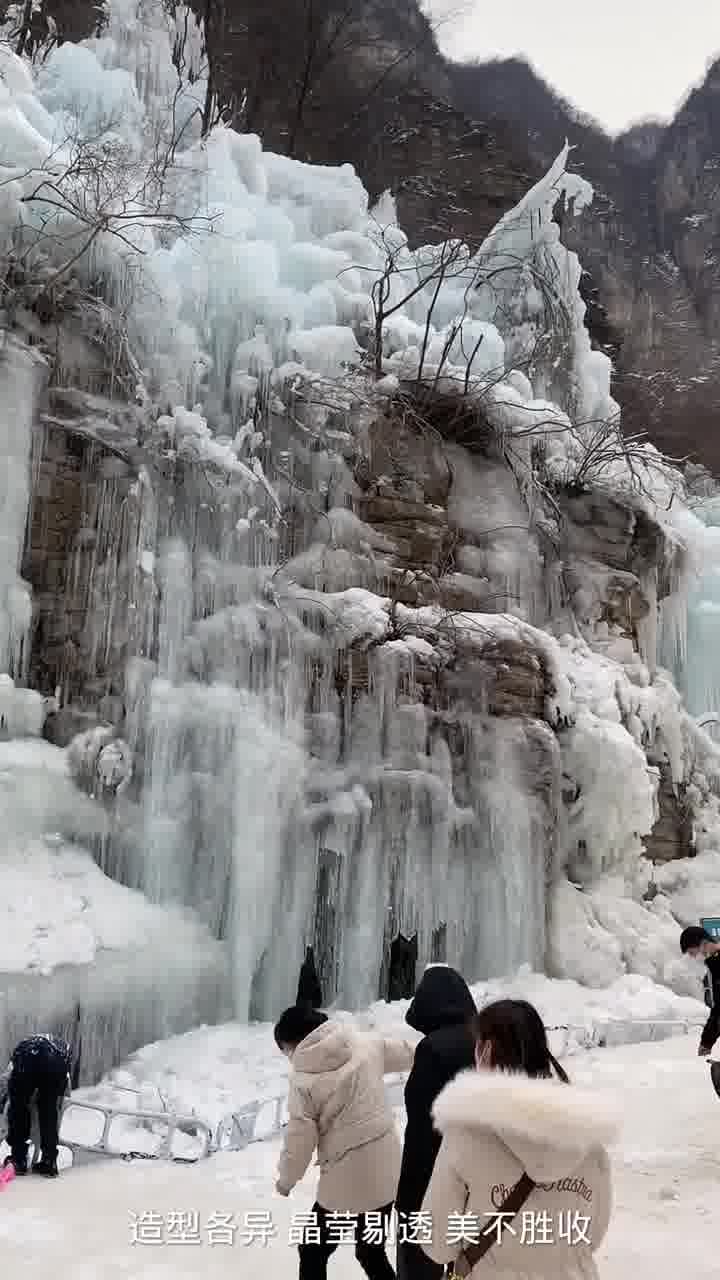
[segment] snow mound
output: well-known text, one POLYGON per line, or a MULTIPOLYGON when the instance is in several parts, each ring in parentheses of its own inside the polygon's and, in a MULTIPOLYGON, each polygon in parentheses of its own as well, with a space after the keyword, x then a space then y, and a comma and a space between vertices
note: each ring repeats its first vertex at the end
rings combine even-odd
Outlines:
POLYGON ((129 957, 142 953, 146 962, 153 953, 159 968, 177 946, 201 953, 210 942, 202 929, 178 912, 153 905, 139 893, 107 878, 86 851, 48 838, 47 843, 33 840, 5 851, 1 860, 3 892, 0 908, 0 973, 26 973, 46 977, 65 965, 86 966, 96 963, 104 951, 125 952, 129 957))
POLYGON ((152 1038, 221 1016, 220 991, 225 963, 224 950, 197 920, 172 906, 160 906, 106 876, 89 853, 66 838, 70 830, 101 850, 108 819, 102 809, 72 787, 66 752, 45 742, 30 739, 0 743, 0 817, 4 839, 0 867, 3 892, 0 901, 0 1058, 23 1035, 41 1025, 62 1029, 81 1050, 82 1076, 95 1077, 125 1053, 152 1038))
POLYGON ((4 855, 0 861, 4 891, 0 917, 0 975, 3 983, 0 1004, 0 1055, 8 1054, 17 1040, 41 1026, 51 1026, 66 1035, 80 1051, 81 1078, 93 1079, 141 1043, 222 1016, 221 987, 224 970, 224 951, 200 925, 172 909, 151 904, 140 894, 109 880, 83 851, 62 845, 54 849, 33 842, 4 855))
MULTIPOLYGON (((193 1115, 214 1126, 225 1116, 247 1103, 283 1097, 287 1087, 287 1064, 275 1047, 271 1024, 245 1025, 230 1023, 198 1030, 142 1048, 95 1087, 81 1091, 77 1097, 128 1108, 167 1109, 193 1115)), ((704 1023, 707 1010, 700 1000, 676 995, 648 978, 627 975, 601 990, 589 990, 574 980, 559 981, 523 968, 512 978, 473 985, 472 990, 478 1007, 501 997, 529 999, 540 1011, 557 1052, 567 1055, 598 1045, 661 1038, 704 1023)), ((374 1029, 384 1034, 415 1038, 404 1021, 409 1001, 379 1002, 359 1014, 338 1011, 337 1016, 362 1029, 374 1029)))

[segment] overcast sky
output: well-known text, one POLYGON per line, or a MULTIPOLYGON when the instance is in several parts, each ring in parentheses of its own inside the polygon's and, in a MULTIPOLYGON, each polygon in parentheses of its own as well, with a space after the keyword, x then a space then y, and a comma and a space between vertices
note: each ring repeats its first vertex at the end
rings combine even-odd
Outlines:
POLYGON ((669 118, 692 86, 702 79, 707 63, 720 53, 720 0, 467 0, 465 0, 428 0, 428 6, 437 14, 456 14, 441 25, 437 36, 446 53, 461 60, 523 54, 561 94, 614 133, 644 117, 669 118))

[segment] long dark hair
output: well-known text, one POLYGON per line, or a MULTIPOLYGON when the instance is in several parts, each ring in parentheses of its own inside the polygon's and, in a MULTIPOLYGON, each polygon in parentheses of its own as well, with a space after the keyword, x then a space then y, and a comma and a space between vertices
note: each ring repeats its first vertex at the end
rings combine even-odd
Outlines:
POLYGON ((489 1064, 492 1068, 523 1073, 531 1077, 550 1078, 553 1074, 565 1083, 569 1083, 569 1078, 550 1050, 544 1025, 536 1009, 524 1000, 502 999, 485 1006, 473 1019, 471 1025, 477 1047, 489 1045, 489 1064))

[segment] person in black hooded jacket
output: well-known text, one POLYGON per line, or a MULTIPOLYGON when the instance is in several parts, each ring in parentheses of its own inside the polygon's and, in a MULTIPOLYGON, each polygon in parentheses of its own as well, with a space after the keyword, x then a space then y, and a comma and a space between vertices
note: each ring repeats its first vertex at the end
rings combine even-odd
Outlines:
POLYGON ((412 1242, 413 1226, 407 1215, 419 1213, 441 1143, 441 1137, 434 1129, 431 1114, 433 1102, 442 1089, 461 1071, 474 1067, 474 1044, 470 1023, 477 1010, 468 986, 457 971, 445 965, 431 965, 424 973, 406 1014, 406 1022, 425 1037, 416 1047, 414 1063, 405 1088, 405 1102, 407 1118, 400 1176, 396 1198, 396 1206, 400 1227, 397 1252, 397 1280, 432 1280, 443 1275, 444 1269, 426 1256, 420 1244, 412 1242))

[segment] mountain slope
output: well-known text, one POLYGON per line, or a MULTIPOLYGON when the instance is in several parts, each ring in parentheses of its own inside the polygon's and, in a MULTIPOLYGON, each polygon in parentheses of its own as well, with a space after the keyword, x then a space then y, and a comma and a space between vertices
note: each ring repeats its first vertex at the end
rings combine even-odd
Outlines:
POLYGON ((466 112, 508 121, 519 130, 525 122, 533 160, 541 168, 566 136, 577 148, 573 165, 590 179, 596 190, 595 216, 566 229, 566 239, 578 253, 589 278, 587 290, 600 314, 607 315, 607 339, 613 343, 617 367, 615 387, 629 430, 648 430, 654 440, 672 454, 697 457, 716 470, 720 469, 720 446, 714 424, 720 411, 718 265, 720 142, 720 63, 710 70, 703 86, 692 93, 674 121, 666 127, 653 123, 637 126, 615 141, 560 99, 525 62, 515 59, 450 68, 455 96, 466 112))
MULTIPOLYGON (((272 8, 262 0, 191 0, 197 12, 210 19, 208 43, 217 105, 236 126, 260 133, 267 147, 318 164, 353 163, 374 199, 389 187, 397 197, 399 220, 416 244, 455 234, 475 245, 549 165, 567 136, 576 149, 572 166, 589 178, 596 190, 594 217, 569 224, 564 235, 586 269, 582 289, 592 339, 611 353, 616 365, 615 389, 628 431, 644 431, 673 456, 692 456, 720 473, 720 436, 715 430, 720 404, 720 63, 715 64, 670 125, 642 124, 615 141, 561 98, 521 59, 458 65, 443 58, 431 26, 415 2, 362 0, 284 0, 272 8)), ((49 18, 59 40, 79 38, 97 26, 98 9, 93 0, 37 0, 28 30, 13 38, 31 51, 47 39, 49 18)))

